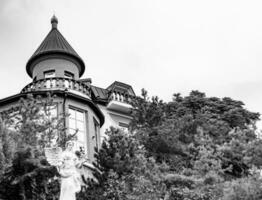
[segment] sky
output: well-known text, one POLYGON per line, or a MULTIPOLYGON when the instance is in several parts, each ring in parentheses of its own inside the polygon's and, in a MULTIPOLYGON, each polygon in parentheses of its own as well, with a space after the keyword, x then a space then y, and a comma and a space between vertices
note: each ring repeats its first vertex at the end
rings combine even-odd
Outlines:
MULTIPOLYGON (((173 93, 180 93, 184 96, 188 95, 190 91, 195 90, 205 92, 207 96, 224 97, 230 97, 244 102, 247 109, 262 113, 262 0, 256 0, 165 0, 45 0, 0 0, 0 99, 19 93, 22 88, 31 81, 25 70, 25 64, 51 29, 50 19, 54 13, 59 20, 58 29, 85 62, 86 68, 83 78, 92 78, 93 85, 105 88, 116 80, 131 85, 138 96, 142 88, 146 89, 150 96, 156 95, 165 101, 171 101, 173 93)), ((262 128, 261 121, 258 126, 262 128)))

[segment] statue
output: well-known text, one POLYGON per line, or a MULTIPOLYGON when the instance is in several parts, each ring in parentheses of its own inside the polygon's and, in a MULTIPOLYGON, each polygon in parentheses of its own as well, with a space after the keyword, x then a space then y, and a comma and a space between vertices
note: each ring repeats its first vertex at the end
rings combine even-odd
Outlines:
POLYGON ((59 200, 76 200, 76 193, 81 191, 81 178, 76 168, 78 158, 77 157, 73 151, 74 142, 70 141, 66 143, 66 150, 62 152, 61 159, 62 157, 62 165, 58 167, 59 174, 61 175, 61 181, 60 196, 59 200))

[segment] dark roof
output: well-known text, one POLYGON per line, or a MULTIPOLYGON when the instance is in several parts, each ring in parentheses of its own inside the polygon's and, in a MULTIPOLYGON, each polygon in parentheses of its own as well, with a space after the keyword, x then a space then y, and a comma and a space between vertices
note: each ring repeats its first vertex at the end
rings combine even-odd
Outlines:
POLYGON ((95 86, 91 85, 91 89, 93 94, 95 98, 95 99, 104 101, 108 101, 108 91, 105 89, 95 86))
POLYGON ((113 83, 108 87, 107 88, 108 91, 115 91, 126 92, 129 94, 127 95, 134 96, 135 96, 135 93, 132 87, 132 86, 129 85, 125 83, 117 81, 116 81, 113 83))
POLYGON ((55 21, 53 16, 51 20, 52 26, 52 28, 46 37, 31 57, 28 61, 26 65, 26 69, 28 74, 32 77, 32 63, 37 59, 43 57, 41 56, 56 55, 63 55, 71 57, 79 63, 79 68, 80 76, 84 74, 85 69, 85 65, 83 61, 80 57, 67 41, 59 31, 57 28, 57 22, 58 24, 57 17, 55 21))
POLYGON ((135 94, 133 90, 132 86, 129 85, 121 82, 116 81, 113 83, 108 87, 106 89, 102 88, 92 85, 91 86, 92 95, 92 99, 98 103, 103 103, 101 104, 108 103, 110 96, 111 92, 114 91, 123 93, 127 94, 131 96, 135 96, 135 94))

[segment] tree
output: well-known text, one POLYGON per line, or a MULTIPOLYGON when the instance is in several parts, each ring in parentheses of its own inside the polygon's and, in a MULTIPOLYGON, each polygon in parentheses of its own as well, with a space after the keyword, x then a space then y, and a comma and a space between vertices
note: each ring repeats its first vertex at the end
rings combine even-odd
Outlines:
POLYGON ((1 176, 6 168, 11 164, 13 156, 15 149, 15 141, 13 137, 13 132, 7 129, 6 125, 4 124, 2 119, 0 117, 0 176, 1 176))
POLYGON ((219 195, 223 195, 223 182, 238 178, 249 176, 249 171, 253 165, 261 167, 261 151, 258 147, 262 141, 257 137, 255 124, 259 117, 258 113, 251 112, 244 108, 244 104, 240 101, 237 101, 230 98, 224 98, 206 97, 205 94, 198 91, 193 91, 187 96, 183 97, 179 94, 174 94, 172 102, 164 103, 155 96, 151 99, 147 96, 147 92, 143 90, 142 97, 138 97, 134 104, 132 130, 136 137, 145 147, 147 156, 153 156, 158 163, 167 163, 170 168, 169 172, 166 176, 166 184, 169 188, 171 199, 217 199, 219 195))
POLYGON ((136 138, 118 129, 111 128, 107 133, 108 137, 105 141, 103 141, 101 149, 95 154, 96 162, 93 163, 96 168, 94 175, 97 182, 89 181, 89 188, 81 193, 78 198, 81 199, 94 199, 98 200, 106 199, 123 200, 121 199, 134 200, 145 199, 157 200, 164 196, 165 192, 165 186, 164 184, 161 170, 164 170, 164 167, 157 165, 154 159, 145 157, 145 152, 143 148, 136 139, 136 138))
MULTIPOLYGON (((133 112, 134 121, 132 125, 132 128, 137 134, 138 139, 144 144, 150 155, 154 156, 158 162, 168 162, 172 170, 182 169, 184 167, 192 167, 192 163, 191 161, 195 159, 198 153, 190 148, 191 144, 197 145, 198 141, 196 139, 200 134, 209 136, 211 138, 213 145, 222 145, 231 141, 235 136, 234 134, 230 134, 232 130, 238 129, 244 131, 250 141, 256 139, 255 127, 255 123, 259 118, 259 114, 248 111, 243 106, 245 105, 240 101, 236 101, 229 98, 225 98, 221 99, 212 97, 206 97, 205 94, 197 91, 192 91, 189 96, 183 97, 179 94, 175 94, 173 99, 174 100, 168 103, 164 103, 161 101, 149 100, 147 93, 143 91, 142 98, 139 98, 134 104, 136 109, 133 112), (150 123, 153 116, 157 116, 157 123, 150 123), (144 116, 143 120, 140 116, 144 116)), ((159 99, 155 97, 151 99, 159 99)))
MULTIPOLYGON (((3 175, 0 178, 0 199, 15 199, 19 200, 32 199, 36 200, 49 199, 57 199, 59 192, 59 183, 54 178, 59 175, 57 171, 56 167, 50 165, 46 160, 44 153, 44 148, 49 146, 53 143, 64 144, 67 137, 65 134, 64 119, 64 114, 61 116, 51 116, 51 110, 54 105, 53 100, 49 94, 46 98, 44 98, 29 96, 25 99, 21 99, 19 106, 8 111, 2 114, 3 118, 3 123, 12 130, 8 136, 16 141, 13 150, 9 155, 12 160, 10 166, 5 168, 3 175), (58 189, 50 193, 53 188, 50 188, 51 185, 58 189)), ((10 142, 5 139, 6 135, 2 130, 2 140, 4 145, 9 145, 10 142)))

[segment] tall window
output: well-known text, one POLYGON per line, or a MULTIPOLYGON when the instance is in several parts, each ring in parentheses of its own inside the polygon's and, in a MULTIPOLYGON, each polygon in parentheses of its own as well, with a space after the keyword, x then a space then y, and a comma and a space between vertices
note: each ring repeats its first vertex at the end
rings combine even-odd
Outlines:
POLYGON ((55 77, 55 70, 48 70, 50 71, 45 71, 44 74, 44 78, 51 78, 55 77))
POLYGON ((97 119, 93 118, 94 123, 95 135, 94 134, 95 144, 97 148, 99 148, 99 144, 100 136, 99 132, 100 130, 99 123, 95 120, 97 119))
POLYGON ((76 132, 76 140, 77 148, 79 148, 81 150, 85 151, 86 147, 86 126, 85 113, 84 111, 73 108, 69 108, 69 134, 75 134, 76 132))
POLYGON ((44 138, 48 141, 48 145, 52 145, 50 146, 56 145, 58 137, 58 133, 56 128, 58 123, 58 118, 57 105, 55 102, 53 105, 49 105, 41 108, 39 112, 40 116, 43 116, 39 119, 39 123, 44 124, 49 124, 49 127, 45 131, 46 138, 44 138))

